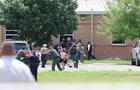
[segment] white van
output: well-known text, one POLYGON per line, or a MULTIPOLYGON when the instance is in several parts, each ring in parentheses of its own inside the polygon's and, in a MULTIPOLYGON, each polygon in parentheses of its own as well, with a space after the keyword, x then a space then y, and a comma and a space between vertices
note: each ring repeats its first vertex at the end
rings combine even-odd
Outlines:
POLYGON ((14 45, 16 50, 16 54, 20 49, 25 48, 25 51, 31 54, 31 49, 29 48, 29 44, 25 41, 7 41, 5 42, 10 43, 14 45))

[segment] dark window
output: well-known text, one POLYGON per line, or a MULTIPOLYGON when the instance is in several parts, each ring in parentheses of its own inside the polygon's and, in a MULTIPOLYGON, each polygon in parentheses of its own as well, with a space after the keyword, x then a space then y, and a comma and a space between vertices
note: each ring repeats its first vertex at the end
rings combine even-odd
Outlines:
POLYGON ((14 44, 17 51, 23 48, 25 48, 25 50, 28 50, 28 48, 26 44, 24 43, 16 43, 14 44))
POLYGON ((18 32, 16 31, 8 31, 7 29, 6 34, 18 34, 18 32))
POLYGON ((71 38, 69 39, 73 40, 73 34, 71 33, 67 34, 65 34, 61 36, 60 37, 60 42, 61 42, 63 38, 64 38, 67 43, 67 38, 71 38))
POLYGON ((6 39, 9 40, 14 39, 14 36, 6 36, 6 39))
POLYGON ((112 41, 112 44, 119 44, 117 45, 121 44, 125 44, 125 40, 116 40, 112 41))
POLYGON ((16 30, 6 30, 6 40, 11 40, 17 37, 18 35, 18 31, 16 30))

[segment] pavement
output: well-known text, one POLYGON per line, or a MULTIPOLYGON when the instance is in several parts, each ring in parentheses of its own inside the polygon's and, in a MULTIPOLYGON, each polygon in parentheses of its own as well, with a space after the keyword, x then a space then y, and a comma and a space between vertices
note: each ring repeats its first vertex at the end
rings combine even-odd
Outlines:
MULTIPOLYGON (((78 71, 76 70, 85 71, 114 71, 112 70, 119 71, 140 71, 140 66, 125 65, 111 64, 98 63, 96 64, 79 64, 79 68, 78 69, 72 68, 74 67, 70 68, 67 66, 66 66, 64 71, 78 71)), ((46 65, 46 67, 45 68, 41 68, 41 66, 39 66, 39 70, 38 68, 39 72, 41 72, 50 71, 51 69, 51 65, 46 65)), ((56 71, 58 71, 57 67, 56 66, 56 71)), ((69 65, 74 65, 72 64, 71 64, 69 65)))

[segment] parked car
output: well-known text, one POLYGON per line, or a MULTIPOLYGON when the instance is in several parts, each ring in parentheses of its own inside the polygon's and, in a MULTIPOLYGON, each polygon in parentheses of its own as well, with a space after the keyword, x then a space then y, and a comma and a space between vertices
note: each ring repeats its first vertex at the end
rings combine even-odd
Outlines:
POLYGON ((133 48, 131 52, 131 58, 132 56, 131 65, 133 65, 140 66, 140 40, 138 40, 134 46, 133 44, 133 48))
POLYGON ((25 53, 31 54, 31 49, 29 48, 29 44, 25 41, 5 41, 12 44, 14 44, 16 51, 17 54, 19 50, 23 48, 25 49, 25 53))

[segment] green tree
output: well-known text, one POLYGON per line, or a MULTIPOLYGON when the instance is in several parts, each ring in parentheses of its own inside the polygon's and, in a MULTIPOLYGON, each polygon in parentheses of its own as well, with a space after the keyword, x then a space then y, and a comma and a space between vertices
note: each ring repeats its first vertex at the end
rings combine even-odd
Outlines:
POLYGON ((51 37, 52 35, 56 37, 65 33, 72 32, 77 29, 77 25, 78 25, 77 19, 75 15, 75 10, 77 7, 77 1, 75 0, 3 0, 1 1, 0 2, 0 24, 4 25, 9 29, 15 29, 19 31, 19 39, 23 40, 27 40, 31 42, 35 41, 40 45, 44 43, 49 43, 47 42, 51 41, 51 37))
POLYGON ((113 40, 124 40, 128 39, 132 40, 138 38, 140 38, 140 0, 114 0, 114 2, 112 2, 108 3, 107 11, 106 14, 103 19, 103 24, 100 29, 101 33, 105 34, 109 34, 113 40))

